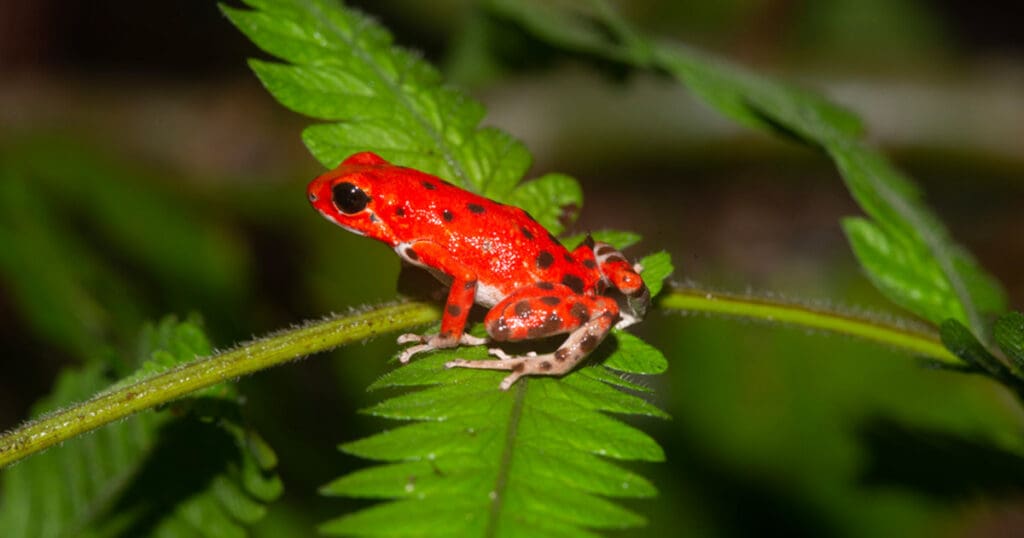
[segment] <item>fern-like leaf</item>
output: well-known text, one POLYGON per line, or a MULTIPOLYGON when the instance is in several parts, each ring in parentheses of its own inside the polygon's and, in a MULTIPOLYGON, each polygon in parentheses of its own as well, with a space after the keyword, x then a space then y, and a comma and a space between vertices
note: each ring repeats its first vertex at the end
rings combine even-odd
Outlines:
MULTIPOLYGON (((176 404, 177 411, 146 412, 78 438, 5 470, 2 476, 2 498, 0 504, 0 535, 25 538, 130 536, 203 537, 245 536, 245 527, 263 518, 266 504, 279 496, 282 486, 270 470, 277 464, 273 452, 252 432, 239 425, 236 391, 224 384, 204 392, 204 396, 176 404)), ((139 370, 161 370, 212 351, 202 330, 193 322, 179 323, 170 318, 144 330, 139 342, 140 358, 147 359, 139 370)), ((80 369, 63 371, 50 396, 35 406, 37 415, 89 397, 111 384, 111 367, 95 360, 80 369)))
POLYGON ((221 7, 232 22, 263 50, 287 63, 252 60, 250 65, 267 89, 286 107, 314 118, 335 122, 307 127, 302 138, 313 155, 329 169, 353 153, 370 150, 393 162, 431 173, 498 201, 515 204, 526 210, 554 234, 561 232, 567 208, 572 218, 582 203, 578 182, 565 175, 551 175, 517 186, 531 164, 531 156, 522 143, 498 129, 479 126, 485 112, 481 104, 442 84, 440 73, 408 51, 394 46, 388 32, 364 15, 331 0, 244 0, 253 10, 221 7))
POLYGON ((617 333, 601 348, 607 360, 561 379, 537 378, 520 380, 509 392, 494 390, 503 373, 444 369, 443 364, 454 357, 484 358, 484 348, 462 349, 436 353, 386 374, 371 389, 415 387, 419 389, 387 399, 366 411, 374 416, 414 422, 340 447, 344 452, 386 463, 347 475, 324 487, 324 494, 384 499, 389 501, 326 523, 321 530, 335 535, 500 536, 592 536, 588 529, 626 528, 642 524, 645 519, 607 499, 652 497, 656 492, 650 481, 610 460, 662 461, 664 455, 656 442, 639 430, 607 415, 611 413, 664 417, 664 413, 641 398, 610 386, 623 379, 612 368, 632 373, 661 373, 667 364, 660 352, 625 333, 617 333))

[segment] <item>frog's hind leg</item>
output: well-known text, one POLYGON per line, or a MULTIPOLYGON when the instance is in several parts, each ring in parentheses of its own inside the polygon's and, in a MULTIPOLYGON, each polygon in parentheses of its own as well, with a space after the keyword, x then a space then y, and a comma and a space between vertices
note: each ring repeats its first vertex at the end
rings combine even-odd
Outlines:
POLYGON ((490 350, 491 354, 497 356, 498 360, 471 361, 459 359, 446 363, 446 367, 506 370, 511 372, 499 385, 505 391, 523 375, 562 375, 570 371, 601 342, 618 317, 618 307, 614 300, 602 296, 590 297, 575 295, 567 288, 560 291, 561 284, 554 288, 540 288, 543 294, 530 289, 513 294, 494 307, 486 316, 485 325, 492 338, 499 341, 514 341, 537 338, 568 332, 570 337, 554 352, 545 354, 532 353, 522 356, 510 356, 499 349, 490 350))
POLYGON ((574 256, 579 257, 586 254, 586 248, 590 248, 597 266, 602 275, 603 282, 619 290, 623 295, 625 299, 622 310, 621 319, 617 324, 617 328, 624 328, 643 319, 649 306, 651 298, 650 293, 640 274, 642 267, 638 264, 630 264, 622 253, 610 244, 599 242, 594 242, 588 245, 582 245, 574 252, 574 256))

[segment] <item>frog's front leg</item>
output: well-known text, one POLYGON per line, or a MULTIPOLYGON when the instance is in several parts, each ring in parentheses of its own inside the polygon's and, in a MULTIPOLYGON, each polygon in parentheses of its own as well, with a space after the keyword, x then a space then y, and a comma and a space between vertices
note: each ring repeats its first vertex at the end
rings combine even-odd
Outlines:
POLYGON ((569 337, 555 352, 546 354, 529 354, 522 356, 509 356, 499 349, 492 349, 490 353, 501 358, 497 360, 472 361, 459 359, 446 363, 446 367, 506 370, 511 372, 499 385, 505 391, 523 375, 562 375, 570 371, 601 342, 618 317, 619 310, 616 301, 604 296, 591 297, 574 294, 571 289, 560 284, 542 283, 536 286, 515 292, 493 308, 485 319, 485 326, 492 339, 499 341, 516 341, 539 338, 569 331, 569 337))
POLYGON ((488 342, 485 338, 475 337, 464 332, 466 320, 474 303, 477 287, 477 275, 437 244, 427 241, 422 241, 414 243, 397 245, 396 250, 402 258, 413 264, 438 270, 452 277, 451 286, 442 317, 440 333, 434 334, 404 334, 397 339, 398 344, 417 343, 400 353, 399 360, 403 363, 408 362, 415 354, 440 349, 456 347, 461 344, 470 345, 478 345, 488 342))

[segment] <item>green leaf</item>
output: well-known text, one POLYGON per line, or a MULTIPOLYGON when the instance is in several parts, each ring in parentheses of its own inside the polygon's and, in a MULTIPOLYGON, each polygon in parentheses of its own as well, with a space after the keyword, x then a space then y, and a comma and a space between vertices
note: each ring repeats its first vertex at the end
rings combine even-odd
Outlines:
MULTIPOLYGON (((239 294, 246 280, 247 261, 239 242, 218 222, 200 213, 183 195, 179 179, 162 178, 115 158, 106 157, 103 152, 82 142, 55 137, 28 137, 12 149, 11 163, 43 191, 52 206, 50 211, 65 219, 68 215, 83 218, 104 246, 103 256, 113 251, 152 274, 168 287, 182 291, 193 287, 201 293, 230 298, 239 294)), ((133 319, 132 331, 142 321, 133 319)))
POLYGON ((71 237, 52 219, 43 195, 21 174, 6 166, 0 166, 0 249, 0 276, 15 308, 26 323, 37 335, 82 359, 96 354, 104 345, 104 335, 111 321, 107 305, 94 295, 93 290, 106 280, 107 273, 101 263, 71 237), (72 258, 76 263, 67 263, 72 258))
POLYGON ((950 292, 948 281, 943 276, 941 270, 932 263, 928 253, 909 240, 888 234, 871 221, 863 218, 846 218, 842 224, 855 255, 873 283, 883 294, 895 303, 938 325, 945 319, 964 319, 963 310, 950 292))
POLYGON ((639 262, 643 268, 641 274, 650 292, 652 298, 656 297, 661 291, 665 280, 671 275, 674 270, 671 260, 671 255, 664 251, 661 251, 642 258, 639 262))
POLYGON ((1015 366, 1016 374, 1024 380, 1024 375, 1020 375, 1024 370, 1024 314, 1017 312, 1010 312, 999 318, 994 325, 994 337, 996 342, 1015 366))
POLYGON ((487 356, 482 346, 432 353, 384 375, 372 388, 422 387, 382 401, 365 412, 380 417, 414 422, 341 446, 344 452, 385 463, 344 476, 323 487, 323 494, 380 499, 386 502, 329 521, 320 530, 333 535, 390 535, 447 536, 524 535, 593 536, 587 529, 627 528, 642 524, 644 519, 607 498, 647 498, 657 493, 649 481, 611 460, 661 461, 665 454, 651 438, 605 413, 667 417, 662 411, 641 398, 613 387, 628 384, 607 368, 630 372, 660 372, 667 366, 663 355, 633 336, 618 331, 603 345, 614 351, 599 365, 587 366, 562 378, 523 378, 507 392, 496 389, 504 373, 443 368, 453 357, 480 358, 487 356))
MULTIPOLYGON (((231 388, 218 397, 210 396, 177 404, 191 413, 166 411, 142 413, 66 443, 3 471, 0 510, 0 535, 25 537, 76 536, 245 536, 245 527, 263 518, 266 504, 280 495, 280 483, 270 471, 276 462, 272 452, 256 435, 237 424, 237 396, 231 388)), ((178 363, 193 359, 196 353, 209 354, 210 347, 200 328, 192 322, 179 323, 170 318, 144 330, 139 342, 141 369, 154 368, 153 361, 178 363)), ((33 414, 38 415, 93 395, 110 384, 110 368, 94 360, 83 368, 62 371, 50 396, 36 405, 33 414)))
MULTIPOLYGON (((865 259, 854 243, 854 251, 875 284, 887 279, 893 281, 915 274, 919 277, 917 293, 903 294, 897 286, 880 286, 880 290, 893 301, 937 325, 947 318, 954 318, 968 325, 974 333, 984 340, 988 333, 984 318, 1005 309, 1005 298, 997 281, 983 270, 967 251, 953 242, 943 226, 920 201, 916 189, 907 178, 894 169, 883 157, 854 142, 840 141, 829 146, 829 151, 837 163, 852 194, 861 206, 874 220, 873 230, 859 230, 862 248, 869 235, 876 245, 886 245, 898 263, 879 265, 878 260, 865 259)), ((846 229, 852 244, 855 240, 846 229)))
POLYGON ((526 182, 513 191, 508 202, 525 210, 554 235, 561 233, 565 226, 575 221, 582 206, 582 192, 577 181, 571 177, 561 174, 547 174, 539 178, 526 182))
POLYGON ((613 331, 613 337, 617 344, 618 348, 603 364, 609 368, 620 372, 647 375, 663 373, 668 367, 668 361, 659 350, 633 335, 624 331, 613 331))
POLYGON ((493 0, 487 4, 491 12, 516 21, 536 37, 557 46, 641 69, 656 69, 669 73, 716 110, 746 125, 780 134, 822 149, 835 161, 849 190, 871 221, 847 221, 848 236, 871 279, 892 301, 937 324, 950 317, 966 323, 984 342, 987 338, 986 316, 1005 311, 1005 297, 997 282, 981 268, 969 254, 951 239, 942 225, 923 204, 915 186, 883 157, 864 145, 858 117, 814 93, 758 75, 739 66, 667 40, 648 40, 638 34, 604 1, 594 0, 587 10, 535 1, 517 2, 493 0), (888 264, 877 256, 886 249, 898 253, 899 261, 888 264))
POLYGON ((146 303, 159 294, 148 288, 160 284, 175 291, 166 298, 179 305, 194 305, 200 300, 227 308, 246 283, 243 251, 224 229, 186 205, 177 189, 167 188, 149 174, 142 173, 83 144, 57 136, 19 136, 0 149, 0 276, 22 321, 38 336, 83 360, 93 357, 109 345, 126 346, 143 320, 146 303))
MULTIPOLYGON (((494 128, 479 127, 485 111, 479 103, 443 84, 438 71, 411 53, 393 45, 389 33, 364 15, 331 0, 313 0, 308 2, 247 0, 253 11, 221 6, 228 18, 263 50, 287 62, 277 63, 255 60, 249 63, 266 88, 286 107, 318 119, 336 122, 310 126, 302 136, 311 153, 330 169, 352 153, 372 150, 386 159, 430 173, 501 202, 510 203, 515 188, 531 164, 531 156, 521 142, 494 128)), ((561 199, 578 204, 579 188, 572 179, 561 175, 557 181, 541 183, 561 199)), ((536 185, 514 196, 530 202, 536 185)), ((550 218, 542 223, 557 227, 550 218)), ((543 206, 536 206, 538 219, 543 206)))
POLYGON ((620 250, 624 250, 629 247, 639 242, 643 238, 638 234, 633 232, 617 230, 598 230, 598 231, 576 234, 562 239, 563 244, 569 249, 573 249, 584 241, 589 236, 596 241, 602 242, 610 244, 620 250))
POLYGON ((997 379, 1007 379, 1006 369, 998 359, 992 355, 960 321, 955 319, 949 319, 941 323, 940 330, 940 335, 943 343, 953 354, 962 359, 969 365, 978 370, 987 372, 997 379))

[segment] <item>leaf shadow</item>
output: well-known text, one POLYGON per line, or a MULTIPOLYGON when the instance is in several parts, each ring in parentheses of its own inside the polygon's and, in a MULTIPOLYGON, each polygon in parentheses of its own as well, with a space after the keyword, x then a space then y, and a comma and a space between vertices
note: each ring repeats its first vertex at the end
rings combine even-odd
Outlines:
POLYGON ((238 459, 238 448, 231 436, 217 424, 198 420, 190 416, 169 422, 160 429, 154 450, 147 458, 132 481, 111 510, 109 514, 133 514, 133 520, 129 527, 119 534, 126 536, 148 536, 182 503, 189 498, 208 489, 212 479, 228 470, 229 466, 238 459))
POLYGON ((859 479, 862 485, 873 487, 902 487, 941 501, 954 502, 983 496, 994 497, 1024 493, 1024 457, 981 440, 945 431, 909 426, 889 418, 875 417, 864 422, 858 432, 867 460, 859 479))
POLYGON ((659 436, 670 458, 686 464, 677 464, 675 469, 685 475, 672 480, 683 482, 699 496, 699 509, 704 517, 713 522, 717 536, 757 536, 822 537, 847 535, 839 525, 830 519, 813 500, 773 478, 761 476, 724 459, 700 441, 678 433, 673 436, 659 436))

